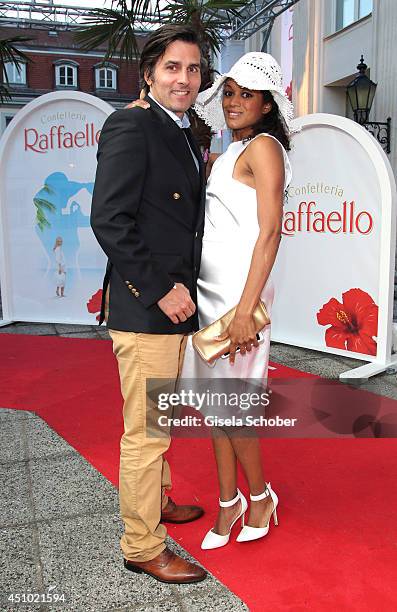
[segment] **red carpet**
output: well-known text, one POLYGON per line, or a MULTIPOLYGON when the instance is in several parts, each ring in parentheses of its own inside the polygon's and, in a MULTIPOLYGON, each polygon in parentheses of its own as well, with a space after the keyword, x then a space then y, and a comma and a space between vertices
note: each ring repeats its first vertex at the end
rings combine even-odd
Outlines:
MULTIPOLYGON (((269 439, 262 441, 266 472, 280 498, 279 527, 271 526, 269 536, 256 543, 238 544, 234 541, 219 551, 201 551, 200 543, 205 531, 213 525, 217 499, 216 477, 210 442, 205 439, 175 439, 168 455, 173 469, 174 498, 181 503, 194 500, 204 506, 207 515, 194 525, 169 526, 169 534, 183 546, 226 585, 246 602, 251 610, 338 611, 394 611, 397 607, 397 596, 394 585, 397 578, 397 489, 395 475, 397 464, 397 449, 394 439, 269 439)), ((0 406, 34 411, 114 484, 117 485, 119 439, 122 431, 117 369, 109 342, 48 337, 8 335, 2 334, 0 338, 0 406)), ((278 366, 273 375, 299 375, 295 370, 278 366)), ((385 399, 388 413, 397 403, 385 399)))

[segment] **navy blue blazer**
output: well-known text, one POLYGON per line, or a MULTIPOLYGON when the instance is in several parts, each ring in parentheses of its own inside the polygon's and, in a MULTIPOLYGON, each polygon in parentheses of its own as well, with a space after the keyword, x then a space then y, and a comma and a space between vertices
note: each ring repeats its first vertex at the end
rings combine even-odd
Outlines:
POLYGON ((205 188, 204 166, 199 148, 192 140, 191 145, 199 162, 198 173, 182 129, 149 97, 150 109, 133 108, 116 111, 107 118, 101 132, 97 157, 98 161, 91 213, 91 225, 98 241, 109 259, 104 280, 101 323, 104 317, 104 297, 110 283, 108 327, 115 330, 165 334, 187 333, 198 328, 197 312, 184 323, 173 324, 156 304, 173 286, 175 282, 181 282, 189 289, 192 299, 196 303, 196 286, 199 269, 204 222, 205 188))

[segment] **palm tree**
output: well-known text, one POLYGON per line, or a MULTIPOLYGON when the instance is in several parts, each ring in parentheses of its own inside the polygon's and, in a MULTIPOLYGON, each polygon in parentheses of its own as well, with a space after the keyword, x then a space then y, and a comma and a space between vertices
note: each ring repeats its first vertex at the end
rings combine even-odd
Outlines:
MULTIPOLYGON (((55 205, 48 200, 44 198, 40 197, 36 197, 32 200, 36 208, 36 224, 42 232, 47 227, 51 227, 51 223, 47 220, 46 212, 54 213, 56 209, 55 205)), ((43 193, 50 195, 54 193, 53 189, 46 183, 41 190, 43 193)))
MULTIPOLYGON (((170 23, 191 25, 198 35, 204 60, 201 90, 208 88, 212 84, 215 71, 212 59, 213 54, 220 51, 224 33, 231 27, 233 19, 237 14, 237 9, 247 4, 247 0, 113 0, 111 9, 93 9, 86 20, 85 25, 75 36, 83 49, 90 50, 107 42, 108 47, 105 59, 110 59, 117 53, 123 61, 134 62, 139 54, 140 38, 147 32, 147 28, 161 24, 170 23)), ((211 131, 193 111, 189 111, 193 131, 201 147, 205 150, 209 149, 211 138, 211 131)))
POLYGON ((203 58, 205 63, 205 69, 202 78, 202 83, 201 90, 208 88, 212 83, 215 72, 212 59, 213 54, 220 51, 225 32, 232 26, 233 19, 238 14, 237 9, 248 3, 241 0, 233 0, 229 1, 219 0, 176 0, 169 2, 168 11, 167 22, 191 25, 197 34, 201 45, 203 58))
POLYGON ((23 36, 16 36, 9 38, 0 38, 0 102, 2 103, 10 98, 8 74, 5 69, 5 63, 11 63, 15 65, 18 71, 20 71, 21 62, 29 62, 30 60, 28 56, 22 51, 17 48, 16 45, 33 40, 31 38, 23 36))

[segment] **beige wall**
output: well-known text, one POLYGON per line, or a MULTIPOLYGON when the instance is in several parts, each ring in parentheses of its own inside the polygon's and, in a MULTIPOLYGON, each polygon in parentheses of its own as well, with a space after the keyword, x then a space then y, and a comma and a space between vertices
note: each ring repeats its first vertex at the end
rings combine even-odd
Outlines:
POLYGON ((323 85, 329 85, 345 79, 347 83, 353 78, 356 73, 356 67, 360 59, 362 53, 367 64, 371 67, 373 54, 372 49, 372 43, 373 21, 371 15, 346 28, 340 32, 335 33, 323 39, 324 52, 323 63, 324 67, 323 78, 323 85))
POLYGON ((278 62, 281 63, 281 26, 282 22, 280 16, 275 22, 273 26, 272 33, 269 40, 268 45, 268 52, 273 55, 278 62))
POLYGON ((371 78, 378 83, 372 114, 374 120, 384 121, 389 115, 392 119, 392 152, 389 157, 396 175, 397 165, 397 65, 396 59, 397 55, 397 0, 374 0, 374 7, 373 18, 374 22, 373 63, 371 78))
MULTIPOLYGON (((332 113, 344 116, 352 116, 346 101, 346 86, 357 73, 356 67, 362 53, 369 68, 370 76, 378 85, 371 116, 373 121, 385 121, 388 116, 392 116, 392 153, 389 157, 393 168, 397 170, 397 60, 397 0, 375 0, 373 13, 340 31, 335 33, 336 0, 300 0, 294 7, 294 32, 293 61, 294 77, 293 100, 297 116, 318 112, 332 113)), ((280 53, 280 30, 276 21, 272 34, 269 50, 279 59, 280 53)))
POLYGON ((320 14, 318 9, 316 0, 302 0, 295 5, 294 12, 293 70, 294 76, 293 99, 297 115, 299 116, 318 111, 318 96, 317 85, 319 73, 318 34, 319 18, 320 14))

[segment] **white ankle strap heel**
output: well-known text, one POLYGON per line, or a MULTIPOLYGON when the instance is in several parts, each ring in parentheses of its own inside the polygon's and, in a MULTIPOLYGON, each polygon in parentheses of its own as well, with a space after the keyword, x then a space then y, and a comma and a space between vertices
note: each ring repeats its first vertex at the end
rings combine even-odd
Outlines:
POLYGON ((231 507, 239 501, 241 495, 242 495, 238 488, 236 497, 229 501, 222 501, 219 497, 219 506, 224 508, 229 507, 231 507))
MULTIPOLYGON (((252 527, 244 524, 244 519, 243 522, 243 527, 237 538, 237 542, 243 542, 255 540, 266 536, 269 530, 270 524, 270 519, 265 527, 252 527)), ((272 514, 275 525, 278 525, 278 519, 276 510, 278 503, 278 498, 275 492, 271 488, 271 484, 267 483, 265 491, 261 494, 257 495, 250 495, 250 501, 260 501, 270 496, 273 503, 273 509, 272 514)))
POLYGON ((264 499, 270 495, 269 488, 267 487, 270 487, 270 482, 266 487, 265 491, 263 493, 256 495, 254 495, 250 494, 250 500, 253 501, 260 501, 264 499))
POLYGON ((201 544, 201 548, 205 550, 213 549, 225 546, 229 542, 231 530, 233 526, 241 516, 244 522, 244 515, 247 509, 248 505, 247 501, 243 494, 237 488, 237 493, 236 497, 229 501, 223 501, 219 499, 219 506, 224 508, 231 507, 236 504, 240 499, 241 503, 241 509, 239 515, 235 518, 230 527, 228 534, 224 535, 217 534, 212 529, 208 531, 201 544))

